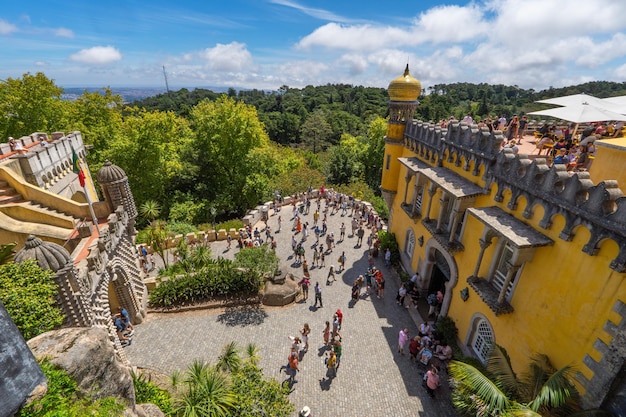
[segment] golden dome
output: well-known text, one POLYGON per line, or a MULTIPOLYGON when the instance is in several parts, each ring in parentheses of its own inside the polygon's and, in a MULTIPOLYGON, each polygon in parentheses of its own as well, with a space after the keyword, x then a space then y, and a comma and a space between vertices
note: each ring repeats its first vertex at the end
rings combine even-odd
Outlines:
POLYGON ((388 87, 388 93, 391 101, 416 101, 421 93, 421 85, 420 81, 411 76, 409 72, 409 65, 407 65, 403 75, 391 81, 388 87))

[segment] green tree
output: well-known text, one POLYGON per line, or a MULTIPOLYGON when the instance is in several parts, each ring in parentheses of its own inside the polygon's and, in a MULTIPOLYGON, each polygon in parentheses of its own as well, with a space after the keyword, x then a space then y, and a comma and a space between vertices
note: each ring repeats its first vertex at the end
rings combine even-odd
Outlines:
MULTIPOLYGON (((502 347, 494 345, 488 361, 486 371, 482 371, 466 363, 455 361, 451 362, 449 368, 453 389, 452 398, 455 408, 465 416, 570 416, 581 410, 577 402, 579 395, 573 380, 574 371, 569 365, 557 370, 552 365, 546 355, 537 355, 532 357, 529 369, 522 377, 518 377, 513 370, 508 356, 502 347)), ((577 415, 598 415, 593 412, 576 414, 577 415)))
POLYGON ((103 156, 120 166, 126 173, 137 204, 140 206, 148 200, 154 200, 163 207, 169 206, 173 178, 192 169, 181 157, 180 149, 191 145, 193 136, 187 121, 171 112, 148 112, 144 110, 133 109, 130 115, 126 116, 123 121, 120 134, 110 140, 107 149, 103 152, 103 156))
POLYGON ((4 305, 7 311, 26 340, 53 329, 59 326, 63 323, 64 316, 56 301, 58 287, 52 278, 53 272, 49 270, 42 270, 33 259, 20 263, 11 263, 0 266, 0 300, 4 305))
POLYGON ((257 247, 242 248, 235 256, 235 264, 237 267, 248 268, 257 272, 261 276, 266 275, 273 276, 277 270, 279 265, 279 259, 274 251, 269 248, 269 245, 265 244, 257 247))
POLYGON ((58 128, 70 131, 76 130, 80 131, 86 144, 94 145, 89 152, 88 157, 96 171, 104 161, 106 155, 102 154, 107 151, 112 143, 120 139, 122 123, 122 112, 124 105, 123 97, 113 93, 108 87, 100 91, 90 92, 86 91, 74 101, 70 103, 69 108, 65 115, 63 126, 58 128))
POLYGON ((192 109, 191 121, 196 137, 194 142, 188 146, 190 158, 197 169, 192 184, 188 184, 193 190, 193 194, 214 202, 221 212, 241 212, 249 207, 252 199, 256 199, 255 203, 260 201, 260 195, 251 194, 250 177, 259 173, 259 165, 252 155, 255 149, 269 146, 269 140, 258 118, 255 108, 236 101, 226 96, 222 96, 214 102, 204 101, 192 109), (249 192, 242 194, 242 189, 249 192))
POLYGON ((363 147, 361 162, 364 168, 364 181, 374 190, 378 191, 381 181, 384 156, 384 149, 385 145, 384 140, 386 134, 387 124, 385 119, 378 117, 371 121, 367 129, 367 133, 364 137, 360 138, 363 147))
POLYGON ((357 139, 347 134, 344 134, 338 146, 331 147, 328 153, 327 172, 327 180, 331 183, 337 185, 348 184, 358 179, 363 176, 362 153, 363 148, 360 145, 357 139))
POLYGON ((62 89, 54 84, 54 82, 39 72, 34 75, 27 73, 23 74, 22 78, 8 78, 0 83, 0 135, 4 138, 12 136, 17 138, 37 132, 46 132, 56 128, 62 119, 66 108, 60 100, 62 89))
POLYGON ((332 128, 326 119, 325 113, 322 111, 315 111, 306 118, 301 128, 301 136, 306 148, 315 153, 323 151, 331 145, 330 140, 333 133, 332 128))

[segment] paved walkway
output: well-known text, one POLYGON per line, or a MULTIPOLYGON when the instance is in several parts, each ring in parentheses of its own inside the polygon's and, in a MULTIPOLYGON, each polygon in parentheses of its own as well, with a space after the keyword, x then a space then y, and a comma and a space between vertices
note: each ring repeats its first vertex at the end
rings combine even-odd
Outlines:
MULTIPOLYGON (((260 350, 261 365, 267 377, 285 380, 287 376, 279 371, 286 361, 290 346, 289 335, 296 336, 306 321, 312 330, 309 340, 309 351, 305 353, 290 398, 297 410, 308 404, 314 417, 456 416, 449 399, 446 373, 441 373, 443 385, 435 399, 430 399, 421 384, 423 368, 397 353, 398 331, 406 326, 412 335, 417 335, 417 324, 421 319, 415 310, 410 311, 397 305, 395 301, 399 280, 395 272, 386 269, 381 255, 376 261, 377 266, 387 275, 385 299, 365 298, 350 306, 350 291, 352 282, 367 269, 367 244, 356 246, 357 236, 351 236, 350 217, 337 214, 328 217, 328 228, 338 240, 341 222, 346 223, 346 237, 326 259, 326 268, 311 268, 312 285, 318 280, 323 289, 324 308, 313 309, 313 288, 308 302, 301 301, 286 307, 243 307, 171 314, 151 314, 145 322, 136 326, 133 344, 125 349, 128 357, 133 366, 153 369, 170 375, 175 370, 184 370, 196 357, 215 363, 223 345, 235 340, 241 347, 254 342, 260 350), (336 378, 328 380, 323 362, 322 331, 326 320, 330 320, 338 307, 344 312, 342 332, 343 340, 342 362, 336 378), (337 266, 337 258, 345 249, 347 259, 345 271, 337 275, 337 281, 329 286, 324 285, 330 264, 337 266)), ((287 207, 270 217, 269 224, 273 231, 277 229, 278 216, 282 216, 282 230, 276 234, 277 252, 281 258, 283 271, 299 275, 302 269, 289 258, 291 251, 291 209, 287 207)), ((226 250, 226 242, 215 242, 211 244, 214 255, 232 258, 237 249, 226 250)), ((308 262, 312 261, 312 246, 316 237, 309 236, 306 246, 308 262)), ((313 210, 303 220, 313 223, 313 210)), ((367 229, 364 242, 369 234, 367 229)))

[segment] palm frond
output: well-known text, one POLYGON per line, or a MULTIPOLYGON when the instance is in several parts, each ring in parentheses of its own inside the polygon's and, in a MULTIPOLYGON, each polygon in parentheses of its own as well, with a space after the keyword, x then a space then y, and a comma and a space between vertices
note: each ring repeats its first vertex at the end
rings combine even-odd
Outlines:
POLYGON ((487 366, 487 370, 501 385, 504 391, 507 392, 512 399, 519 400, 520 394, 520 382, 512 367, 509 356, 501 346, 494 344, 490 354, 487 366))
POLYGON ((578 398, 579 394, 575 386, 572 381, 574 371, 571 366, 565 366, 551 374, 543 385, 535 398, 529 403, 529 407, 535 411, 545 407, 549 409, 562 407, 574 398, 578 398))
POLYGON ((480 415, 489 415, 507 410, 511 404, 506 394, 497 383, 491 380, 481 372, 469 364, 457 361, 452 361, 449 366, 449 373, 455 386, 459 393, 466 393, 467 395, 474 396, 471 400, 475 402, 478 400, 483 406, 485 414, 480 415))
POLYGON ((242 360, 239 354, 239 349, 236 343, 234 341, 224 346, 221 354, 218 358, 217 367, 218 369, 227 370, 231 372, 235 371, 240 369, 242 360))
POLYGON ((246 354, 248 359, 250 363, 256 366, 258 363, 260 359, 259 352, 259 348, 253 343, 249 343, 246 347, 246 354))

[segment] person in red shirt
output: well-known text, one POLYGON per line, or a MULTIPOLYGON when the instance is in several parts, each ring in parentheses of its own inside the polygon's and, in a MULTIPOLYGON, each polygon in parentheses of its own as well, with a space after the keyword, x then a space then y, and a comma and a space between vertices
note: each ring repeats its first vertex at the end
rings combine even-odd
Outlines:
POLYGON ((339 329, 341 329, 343 317, 343 313, 342 313, 341 309, 338 308, 335 314, 337 315, 339 323, 339 329))

